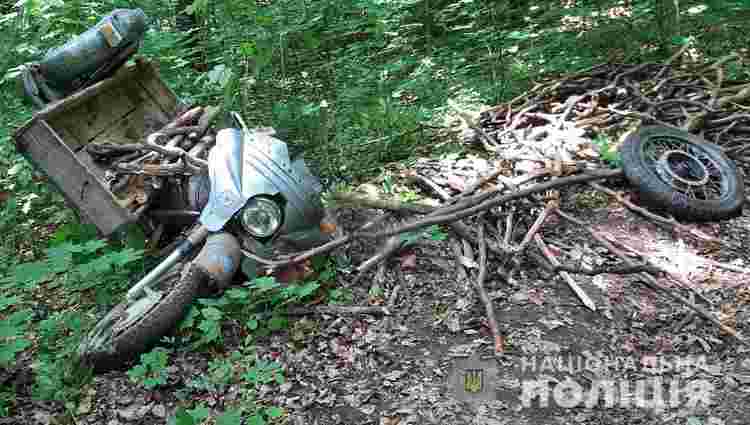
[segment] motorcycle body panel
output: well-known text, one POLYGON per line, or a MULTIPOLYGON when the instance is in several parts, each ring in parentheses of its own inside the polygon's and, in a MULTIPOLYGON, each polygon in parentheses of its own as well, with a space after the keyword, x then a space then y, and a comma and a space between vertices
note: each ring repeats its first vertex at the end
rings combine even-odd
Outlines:
POLYGON ((314 177, 302 160, 290 161, 286 143, 271 136, 270 132, 259 130, 242 130, 231 128, 218 131, 216 142, 209 155, 209 176, 211 183, 211 190, 208 201, 200 215, 200 222, 211 231, 218 231, 253 197, 260 195, 275 196, 279 195, 285 200, 283 224, 277 233, 288 234, 313 227, 318 227, 323 215, 323 209, 320 199, 321 185, 318 179, 314 177))

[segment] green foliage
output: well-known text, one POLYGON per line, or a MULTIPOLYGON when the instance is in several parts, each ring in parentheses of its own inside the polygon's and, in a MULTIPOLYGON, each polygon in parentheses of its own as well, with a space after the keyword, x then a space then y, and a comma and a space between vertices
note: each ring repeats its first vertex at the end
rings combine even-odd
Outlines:
POLYGON ((127 276, 142 257, 142 252, 131 248, 119 249, 108 244, 102 240, 90 240, 80 243, 53 239, 52 246, 45 250, 45 258, 36 261, 20 264, 11 269, 7 276, 0 281, 1 284, 28 289, 33 289, 41 283, 56 278, 50 286, 63 285, 68 289, 74 291, 81 291, 113 284, 117 287, 121 287, 128 281, 127 276))
POLYGON ((612 144, 606 136, 600 135, 593 140, 595 145, 598 149, 600 156, 611 168, 618 168, 622 167, 622 161, 621 156, 618 150, 616 145, 612 144))
MULTIPOLYGON (((220 398, 230 386, 238 386, 240 390, 240 400, 214 419, 218 423, 235 424, 244 418, 250 423, 262 424, 283 415, 283 410, 277 407, 260 404, 256 398, 257 390, 263 385, 279 385, 284 383, 285 379, 282 365, 277 362, 256 357, 254 346, 245 343, 240 350, 231 352, 227 357, 216 357, 210 361, 208 371, 205 375, 196 377, 187 383, 188 390, 199 393, 207 392, 216 398, 220 398)), ((209 417, 209 410, 199 405, 192 409, 181 408, 176 411, 174 416, 169 422, 177 425, 186 424, 200 424, 209 417)), ((181 391, 180 398, 194 398, 195 395, 181 391)))
POLYGON ((186 409, 182 407, 176 409, 175 415, 168 420, 168 425, 196 425, 200 424, 210 416, 210 410, 201 404, 198 404, 194 409, 186 409))
POLYGON ((91 376, 90 370, 81 368, 76 360, 77 348, 87 329, 84 325, 83 316, 80 312, 74 311, 56 312, 46 319, 40 322, 37 331, 39 346, 36 357, 37 363, 34 388, 34 395, 38 398, 63 402, 70 411, 74 408, 91 376))
POLYGON ((126 372, 131 382, 138 384, 149 390, 166 384, 168 376, 167 370, 169 354, 167 350, 161 347, 157 347, 151 351, 140 355, 140 363, 126 372))
POLYGON ((249 282, 245 286, 231 288, 224 292, 221 297, 209 299, 199 299, 197 305, 193 306, 179 326, 182 331, 189 331, 194 340, 193 347, 198 348, 222 343, 223 339, 221 328, 222 322, 228 318, 245 324, 246 328, 256 335, 263 336, 287 327, 287 322, 284 309, 287 305, 302 302, 316 292, 320 285, 316 280, 298 284, 282 285, 271 277, 261 277, 249 282))
MULTIPOLYGON (((14 362, 17 354, 21 352, 31 345, 31 341, 25 337, 25 333, 28 327, 32 314, 31 310, 26 309, 15 312, 9 315, 4 319, 0 321, 0 366, 5 367, 11 366, 14 362)), ((0 313, 9 305, 16 302, 16 297, 2 297, 0 300, 0 313)))
POLYGON ((399 235, 399 237, 402 242, 404 247, 409 246, 414 244, 421 239, 425 238, 436 241, 441 241, 446 239, 448 235, 440 227, 436 225, 432 225, 420 231, 416 232, 410 232, 399 235))

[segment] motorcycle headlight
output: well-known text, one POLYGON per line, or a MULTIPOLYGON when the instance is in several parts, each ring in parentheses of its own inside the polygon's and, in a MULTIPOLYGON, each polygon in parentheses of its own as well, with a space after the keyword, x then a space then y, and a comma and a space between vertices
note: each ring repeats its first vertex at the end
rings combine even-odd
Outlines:
POLYGON ((279 205, 271 199, 264 197, 257 197, 249 200, 247 205, 243 208, 240 219, 243 228, 253 236, 262 238, 271 236, 278 230, 282 223, 283 215, 282 211, 279 205))

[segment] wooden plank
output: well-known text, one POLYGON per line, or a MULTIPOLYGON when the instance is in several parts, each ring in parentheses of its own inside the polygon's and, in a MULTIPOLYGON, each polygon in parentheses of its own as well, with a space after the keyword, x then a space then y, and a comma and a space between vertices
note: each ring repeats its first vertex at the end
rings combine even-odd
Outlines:
POLYGON ((47 121, 53 129, 64 128, 84 144, 88 143, 100 133, 106 129, 136 108, 136 104, 132 102, 131 97, 126 94, 126 89, 122 87, 115 87, 108 91, 103 92, 65 114, 51 117, 47 121))
POLYGON ((74 154, 81 164, 93 174, 101 181, 105 188, 109 188, 108 187, 105 182, 105 168, 101 166, 94 161, 92 156, 84 149, 74 154))
POLYGON ((50 180, 77 209, 83 220, 94 224, 103 236, 109 236, 123 225, 133 221, 136 217, 117 204, 113 195, 106 187, 103 181, 96 176, 89 168, 82 163, 60 138, 56 132, 43 120, 36 120, 34 124, 18 135, 17 144, 21 150, 38 168, 46 173, 50 180))
POLYGON ((59 125, 61 126, 53 126, 53 128, 56 132, 70 149, 76 150, 84 146, 84 142, 79 139, 74 133, 69 130, 67 126, 59 125))
POLYGON ((166 115, 175 116, 177 108, 179 102, 173 91, 163 83, 159 76, 157 68, 152 64, 143 62, 140 77, 137 81, 166 115))
POLYGON ((108 143, 125 144, 142 142, 146 136, 160 129, 172 119, 162 112, 160 106, 155 104, 149 97, 130 113, 121 118, 119 121, 113 124, 104 132, 98 135, 91 143, 108 143))
POLYGON ((119 85, 123 82, 135 78, 140 71, 139 66, 135 65, 130 65, 122 68, 110 78, 100 81, 85 89, 77 92, 63 99, 48 105, 43 109, 37 112, 34 117, 46 120, 51 117, 60 115, 73 109, 92 98, 110 89, 119 85))

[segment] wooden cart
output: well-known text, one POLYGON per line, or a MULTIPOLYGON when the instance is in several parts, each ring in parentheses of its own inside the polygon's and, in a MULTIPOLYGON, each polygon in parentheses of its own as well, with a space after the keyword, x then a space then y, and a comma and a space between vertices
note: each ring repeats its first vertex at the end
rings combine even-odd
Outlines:
POLYGON ((111 191, 105 180, 105 167, 96 163, 84 147, 90 143, 139 143, 149 134, 161 128, 176 117, 182 106, 173 92, 159 77, 158 68, 153 64, 139 58, 134 64, 123 67, 113 76, 50 105, 38 112, 14 134, 17 148, 37 169, 47 175, 49 181, 61 191, 67 202, 79 215, 82 222, 94 224, 102 237, 119 237, 129 224, 138 222, 140 212, 126 199, 120 199, 111 191))

